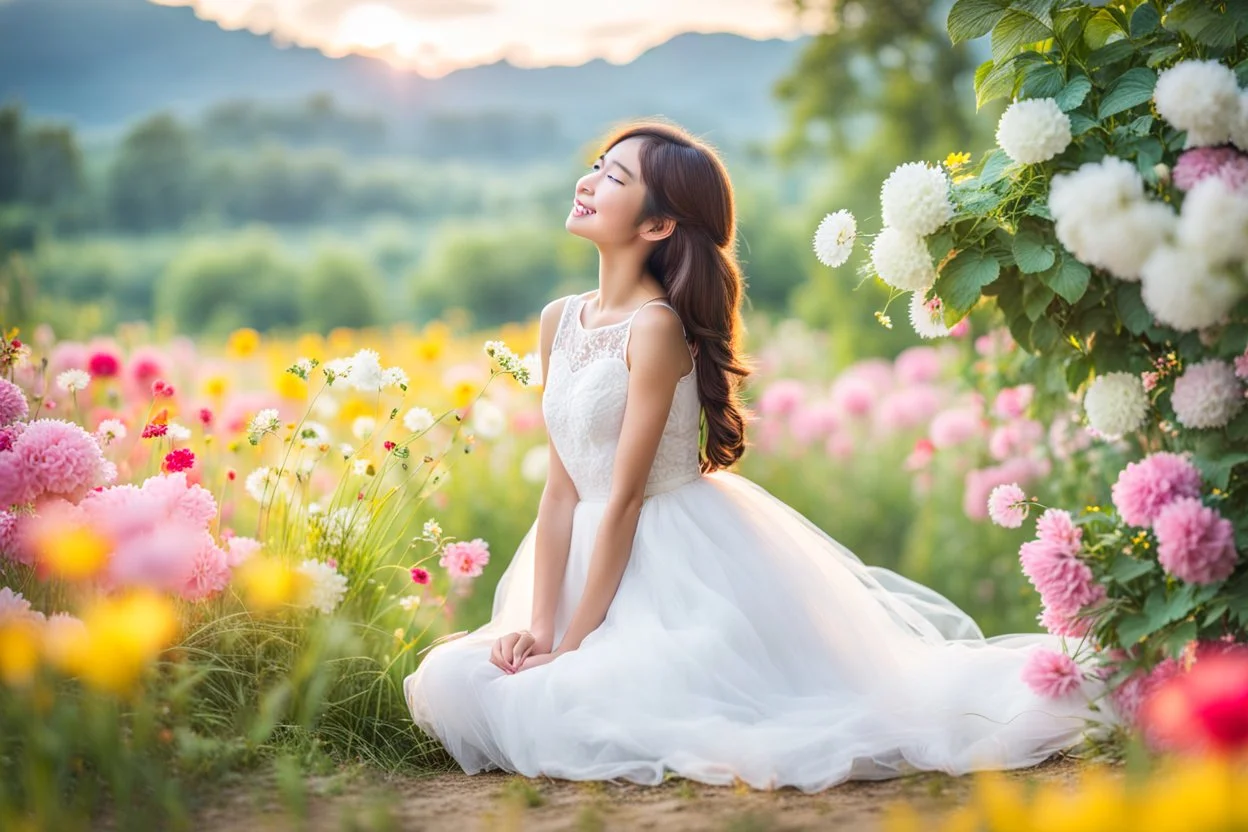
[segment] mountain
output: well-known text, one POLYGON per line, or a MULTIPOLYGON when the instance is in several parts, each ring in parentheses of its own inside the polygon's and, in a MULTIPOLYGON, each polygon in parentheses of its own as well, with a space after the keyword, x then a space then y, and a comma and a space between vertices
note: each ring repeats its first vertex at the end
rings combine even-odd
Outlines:
POLYGON ((190 8, 159 6, 140 0, 0 0, 0 102, 19 100, 30 114, 70 122, 81 130, 112 133, 138 118, 163 110, 191 117, 225 101, 291 102, 325 92, 346 109, 380 115, 403 135, 438 117, 506 112, 555 119, 561 134, 584 137, 609 121, 635 116, 666 115, 715 141, 718 133, 739 139, 772 136, 781 128, 784 116, 772 98, 772 86, 794 63, 806 39, 757 41, 730 34, 683 34, 648 51, 624 66, 596 59, 578 67, 519 68, 504 62, 462 70, 431 80, 366 57, 329 58, 315 49, 277 46, 268 38, 244 30, 228 31, 196 17, 190 8))

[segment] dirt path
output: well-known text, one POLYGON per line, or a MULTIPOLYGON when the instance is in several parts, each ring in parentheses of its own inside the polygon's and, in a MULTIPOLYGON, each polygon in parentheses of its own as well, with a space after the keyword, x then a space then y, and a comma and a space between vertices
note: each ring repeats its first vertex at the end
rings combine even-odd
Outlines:
MULTIPOLYGON (((675 778, 659 787, 525 778, 496 772, 467 776, 457 772, 421 777, 388 777, 379 773, 355 771, 307 781, 302 788, 282 790, 271 775, 232 790, 197 817, 192 827, 207 832, 230 830, 426 830, 430 832, 537 832, 615 830, 750 832, 766 830, 832 829, 841 832, 876 832, 887 804, 904 800, 921 811, 939 815, 968 799, 972 778, 929 773, 888 781, 852 781, 810 796, 791 788, 762 793, 745 787, 714 787, 675 778)), ((1049 782, 1073 781, 1082 764, 1057 758, 1037 767, 1006 773, 1013 779, 1049 782)))

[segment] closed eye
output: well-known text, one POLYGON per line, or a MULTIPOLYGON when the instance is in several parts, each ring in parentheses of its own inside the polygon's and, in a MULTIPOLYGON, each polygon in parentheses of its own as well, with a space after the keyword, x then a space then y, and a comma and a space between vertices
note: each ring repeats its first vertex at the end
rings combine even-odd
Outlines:
MULTIPOLYGON (((624 183, 619 179, 607 174, 606 177, 615 183, 623 185, 624 183)), ((591 169, 595 170, 599 169, 600 163, 595 161, 591 169)))

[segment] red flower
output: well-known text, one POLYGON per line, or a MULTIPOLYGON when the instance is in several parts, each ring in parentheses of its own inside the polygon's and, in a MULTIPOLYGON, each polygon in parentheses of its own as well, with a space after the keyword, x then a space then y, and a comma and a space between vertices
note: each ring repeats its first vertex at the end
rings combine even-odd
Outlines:
POLYGON ((410 571, 413 582, 424 585, 430 583, 430 573, 423 568, 413 566, 410 571))
POLYGON ((230 481, 235 481, 237 474, 234 469, 230 468, 231 469, 227 469, 227 479, 230 481))
POLYGON ((120 370, 120 362, 116 356, 107 352, 97 352, 91 356, 88 362, 88 371, 94 377, 116 377, 120 370))
POLYGON ((392 441, 388 440, 383 443, 386 451, 392 451, 397 445, 392 441))
POLYGON ((165 456, 164 463, 164 470, 170 473, 174 473, 190 469, 194 464, 195 458, 193 452, 185 448, 180 448, 172 451, 165 456))
POLYGON ((213 419, 212 411, 208 408, 200 408, 198 415, 199 419, 204 426, 209 426, 213 419))
POLYGON ((164 381, 159 379, 153 382, 152 389, 153 396, 160 398, 169 398, 173 397, 175 391, 173 386, 168 384, 164 381))
POLYGON ((166 424, 150 423, 144 427, 141 436, 144 438, 151 438, 163 436, 167 434, 168 428, 166 424))

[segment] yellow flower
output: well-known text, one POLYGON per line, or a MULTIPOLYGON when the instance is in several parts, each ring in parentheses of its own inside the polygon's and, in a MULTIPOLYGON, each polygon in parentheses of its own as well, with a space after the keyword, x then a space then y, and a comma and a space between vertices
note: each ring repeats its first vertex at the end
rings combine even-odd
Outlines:
POLYGON ((9 687, 24 687, 32 681, 39 659, 39 635, 37 626, 30 619, 14 617, 0 621, 0 682, 9 687))
POLYGON ((317 333, 303 333, 296 339, 295 346, 295 351, 298 356, 309 357, 319 357, 325 352, 323 339, 317 333))
POLYGON ((477 393, 477 386, 470 381, 464 380, 456 383, 451 390, 452 402, 452 406, 457 409, 461 409, 468 406, 477 393))
POLYGON ((370 403, 359 397, 353 396, 345 401, 342 405, 337 415, 340 421, 344 423, 350 423, 360 416, 372 416, 374 409, 374 404, 370 403))
POLYGON ((1009 779, 998 771, 981 771, 975 775, 974 786, 974 803, 990 828, 1018 830, 1027 828, 1028 812, 1024 793, 1018 783, 1009 779))
POLYGON ((59 523, 42 523, 37 526, 33 536, 33 544, 38 562, 52 574, 70 581, 87 579, 97 574, 104 566, 112 549, 110 541, 86 525, 59 523))
POLYGON ((955 170, 969 163, 972 154, 965 152, 952 152, 946 158, 944 162, 945 166, 950 170, 955 170))
POLYGON ((443 353, 444 345, 442 341, 431 338, 425 338, 418 341, 416 347, 416 353, 419 359, 426 362, 433 362, 438 360, 443 353))
POLYGON ((308 383, 294 374, 283 371, 277 375, 276 384, 277 392, 282 398, 292 400, 302 400, 307 397, 308 389, 308 383))
POLYGON ((252 355, 258 350, 260 343, 260 335, 256 330, 249 328, 241 328, 232 332, 227 341, 227 350, 230 355, 237 358, 244 358, 252 355))
POLYGON ((214 399, 219 399, 223 397, 228 388, 228 380, 225 376, 217 375, 209 378, 205 381, 203 389, 205 394, 214 399))
POLYGON ((309 579, 305 574, 294 569, 279 558, 255 555, 242 563, 234 572, 234 579, 248 607, 256 611, 265 612, 287 604, 299 603, 308 588, 309 579))
POLYGON ((177 635, 178 625, 173 604, 169 599, 149 590, 142 590, 123 595, 96 599, 84 612, 82 619, 86 636, 65 640, 49 651, 49 655, 64 671, 79 678, 90 688, 116 694, 123 694, 131 690, 142 672, 177 635))

